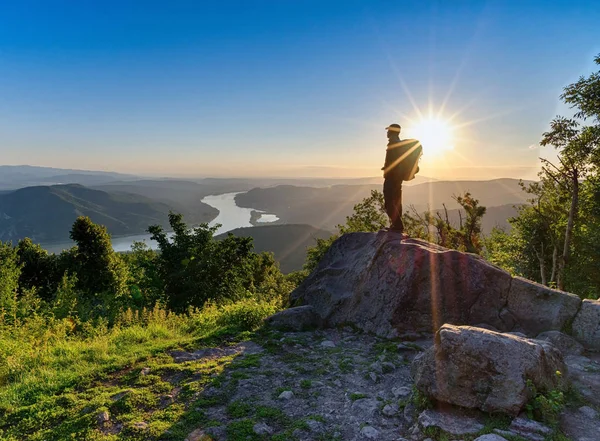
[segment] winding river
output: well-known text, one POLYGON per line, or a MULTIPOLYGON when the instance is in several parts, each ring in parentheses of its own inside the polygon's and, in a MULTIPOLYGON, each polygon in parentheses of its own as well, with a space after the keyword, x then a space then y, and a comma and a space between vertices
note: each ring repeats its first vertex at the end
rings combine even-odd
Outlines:
MULTIPOLYGON (((241 227, 250 227, 254 226, 250 222, 252 211, 259 211, 251 209, 238 207, 235 202, 237 192, 207 196, 201 201, 219 210, 219 214, 209 225, 221 224, 221 227, 217 230, 216 234, 220 234, 241 227)), ((113 249, 117 252, 129 251, 133 243, 137 241, 144 242, 154 250, 157 246, 157 242, 150 240, 151 234, 139 234, 112 238, 113 249)), ((73 242, 66 242, 62 243, 41 245, 51 253, 58 253, 73 246, 73 242)), ((262 214, 256 223, 270 223, 278 220, 277 216, 270 214, 262 214)))

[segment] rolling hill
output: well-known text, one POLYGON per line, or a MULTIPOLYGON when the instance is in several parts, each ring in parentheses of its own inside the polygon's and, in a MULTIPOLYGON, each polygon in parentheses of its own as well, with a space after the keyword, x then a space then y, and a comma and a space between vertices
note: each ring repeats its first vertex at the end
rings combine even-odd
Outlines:
MULTIPOLYGON (((150 224, 168 225, 168 212, 178 207, 137 195, 125 193, 110 193, 92 189, 77 184, 29 187, 5 193, 0 195, 0 240, 10 240, 15 241, 28 236, 36 242, 46 243, 67 240, 72 224, 78 215, 87 215, 95 222, 106 226, 111 234, 115 236, 143 233, 150 224)), ((217 210, 207 205, 203 204, 192 209, 181 210, 189 223, 207 222, 217 217, 217 210)))
MULTIPOLYGON (((315 228, 309 225, 293 224, 277 225, 259 226, 244 228, 239 228, 228 232, 238 237, 253 237, 254 249, 257 252, 269 251, 274 253, 275 259, 280 263, 280 267, 283 273, 288 273, 302 269, 304 263, 306 258, 306 248, 314 245, 318 237, 324 239, 331 236, 331 232, 315 228)), ((226 237, 226 234, 218 235, 216 239, 226 237)))
MULTIPOLYGON (((381 185, 339 185, 322 188, 290 186, 285 185, 268 188, 257 188, 236 196, 236 202, 238 206, 260 210, 276 214, 280 219, 279 223, 303 223, 327 230, 332 230, 338 224, 344 223, 346 217, 352 213, 354 205, 369 195, 371 190, 381 190, 381 185)), ((411 205, 420 212, 430 209, 441 209, 444 203, 449 210, 459 209, 459 205, 451 198, 468 190, 482 205, 488 207, 488 213, 484 219, 485 225, 506 224, 506 218, 512 216, 514 212, 513 205, 518 205, 526 202, 526 196, 518 184, 520 180, 512 179, 499 179, 487 181, 434 181, 407 187, 403 190, 403 201, 405 210, 411 205), (490 208, 508 206, 502 209, 492 209, 490 208)))

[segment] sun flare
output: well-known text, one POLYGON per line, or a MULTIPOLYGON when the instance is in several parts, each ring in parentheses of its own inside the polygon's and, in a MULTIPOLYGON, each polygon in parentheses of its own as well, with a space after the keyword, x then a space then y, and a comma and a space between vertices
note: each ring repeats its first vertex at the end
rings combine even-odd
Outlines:
POLYGON ((443 120, 435 118, 430 118, 419 121, 412 127, 410 131, 414 138, 418 139, 426 150, 433 153, 441 153, 454 149, 454 139, 453 129, 449 123, 443 120))

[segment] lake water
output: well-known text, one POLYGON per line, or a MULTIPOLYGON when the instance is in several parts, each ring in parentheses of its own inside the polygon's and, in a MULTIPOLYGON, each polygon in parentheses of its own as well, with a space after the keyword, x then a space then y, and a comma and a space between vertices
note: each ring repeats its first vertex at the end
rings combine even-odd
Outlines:
MULTIPOLYGON (((235 197, 238 192, 218 195, 211 195, 202 199, 203 202, 219 210, 219 215, 209 224, 212 226, 216 224, 221 224, 221 227, 217 230, 216 234, 220 234, 241 227, 250 227, 254 226, 250 222, 252 211, 260 211, 251 209, 238 207, 235 202, 235 197)), ((117 252, 129 251, 134 241, 144 242, 152 249, 157 249, 157 242, 150 240, 151 234, 142 234, 112 238, 113 249, 117 252)), ((50 252, 54 253, 58 253, 73 246, 73 242, 63 242, 65 243, 47 244, 41 245, 50 252)), ((278 220, 278 216, 271 214, 261 214, 256 223, 270 223, 278 220)), ((168 236, 169 238, 173 235, 169 232, 168 236)))

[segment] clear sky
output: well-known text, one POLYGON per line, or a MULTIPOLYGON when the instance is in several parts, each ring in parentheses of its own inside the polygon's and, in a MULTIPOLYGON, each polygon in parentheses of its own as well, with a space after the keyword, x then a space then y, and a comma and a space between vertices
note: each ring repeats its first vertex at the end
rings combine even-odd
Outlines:
POLYGON ((542 151, 535 146, 552 117, 568 110, 558 104, 561 87, 594 70, 593 57, 600 52, 600 7, 597 1, 377 1, 373 0, 171 1, 7 1, 0 1, 0 163, 106 170, 172 176, 378 176, 385 152, 385 125, 398 121, 411 137, 411 126, 431 114, 454 125, 454 150, 438 153, 425 146, 421 175, 436 177, 461 177, 530 176, 542 151))

